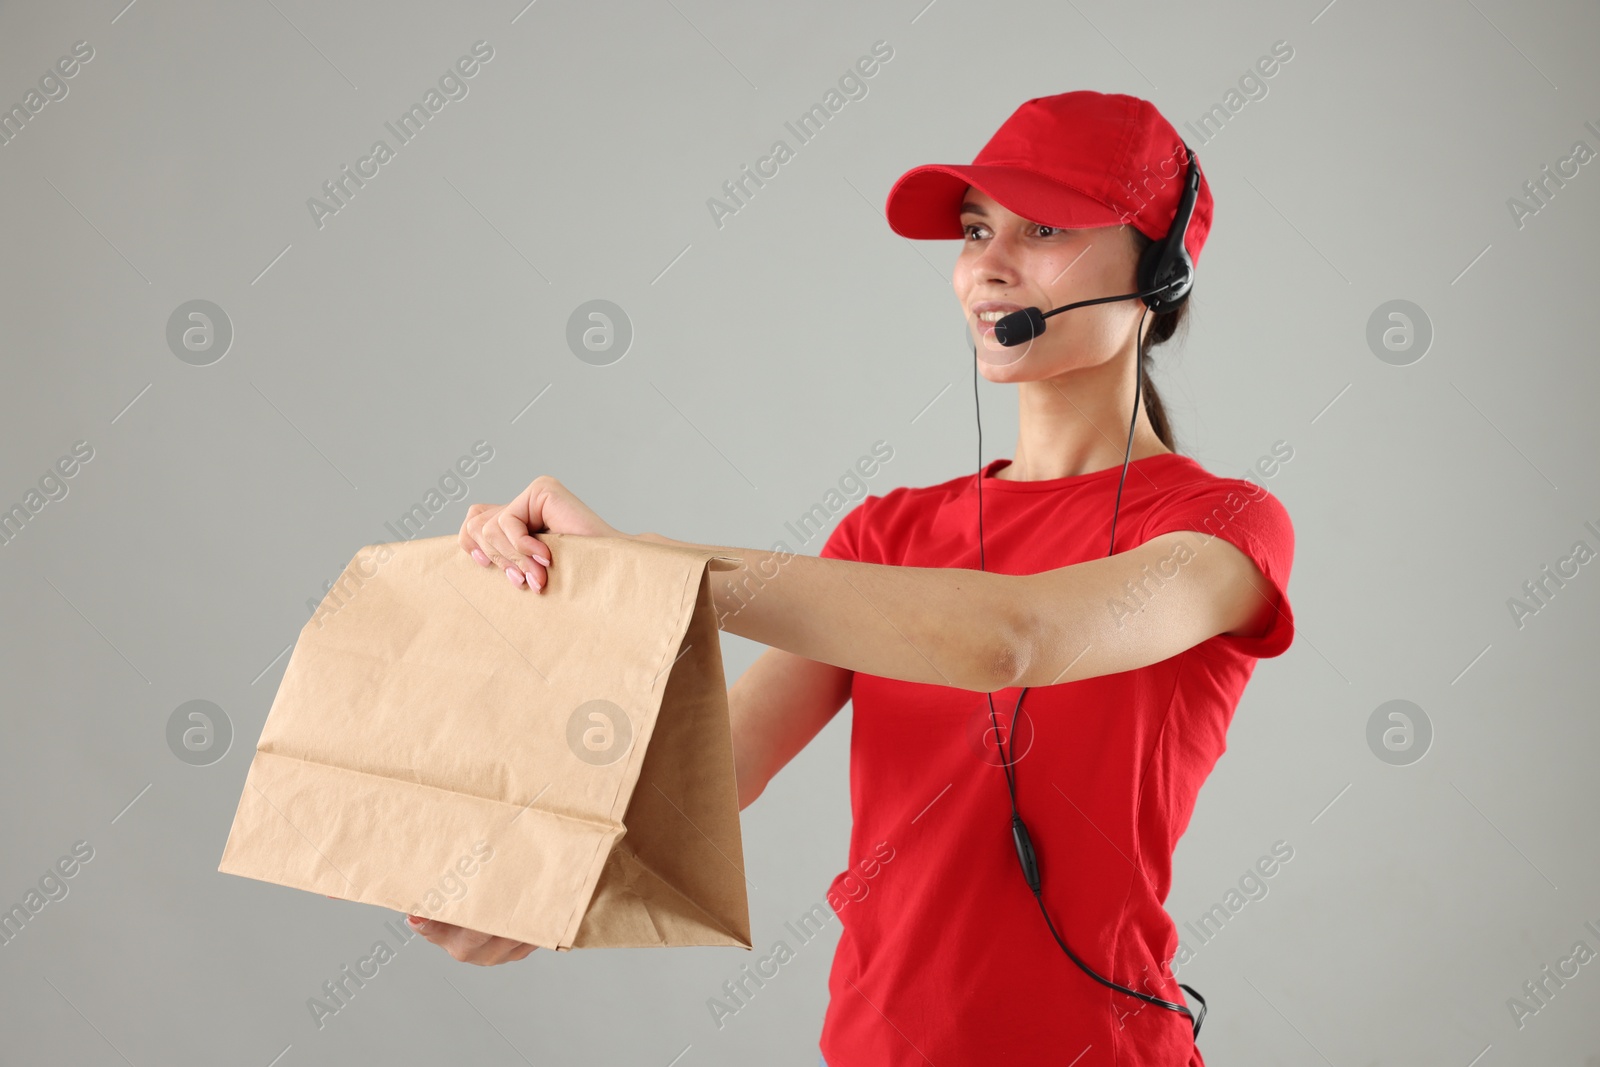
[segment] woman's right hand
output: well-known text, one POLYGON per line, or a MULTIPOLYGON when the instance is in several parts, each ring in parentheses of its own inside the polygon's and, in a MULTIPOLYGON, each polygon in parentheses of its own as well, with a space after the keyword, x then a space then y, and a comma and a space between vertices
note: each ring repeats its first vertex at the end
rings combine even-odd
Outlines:
POLYGON ((408 915, 408 926, 431 942, 445 949, 456 961, 485 966, 490 966, 522 960, 538 946, 435 920, 428 920, 408 915))
MULTIPOLYGON (((522 960, 538 946, 438 921, 407 915, 409 928, 444 948, 458 961, 487 966, 522 960)), ((329 899, 342 899, 326 893, 329 899)))

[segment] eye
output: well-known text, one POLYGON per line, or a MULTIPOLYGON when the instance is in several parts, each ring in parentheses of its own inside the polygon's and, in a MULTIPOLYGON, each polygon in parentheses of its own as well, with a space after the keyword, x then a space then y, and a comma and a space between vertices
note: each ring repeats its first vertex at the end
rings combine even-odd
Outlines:
MULTIPOLYGON (((1054 227, 1044 224, 1034 224, 1041 237, 1051 237, 1068 232, 1065 228, 1054 227)), ((981 224, 971 223, 963 225, 963 238, 969 241, 974 237, 971 231, 985 229, 981 224)))

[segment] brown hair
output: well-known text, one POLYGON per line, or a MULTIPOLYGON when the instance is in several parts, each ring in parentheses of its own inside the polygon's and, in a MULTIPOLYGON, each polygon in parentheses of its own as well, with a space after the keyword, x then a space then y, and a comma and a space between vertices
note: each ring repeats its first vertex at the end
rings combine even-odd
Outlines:
MULTIPOLYGON (((1163 403, 1154 384, 1149 375, 1147 361, 1140 359, 1141 397, 1152 427, 1163 444, 1174 452, 1178 451, 1163 403)), ((1146 341, 1146 350, 1172 338, 1180 326, 1187 328, 1189 303, 1192 296, 1173 311, 1154 315, 1146 341)), ((1132 229, 1136 256, 1153 243, 1152 239, 1136 229, 1132 229)))

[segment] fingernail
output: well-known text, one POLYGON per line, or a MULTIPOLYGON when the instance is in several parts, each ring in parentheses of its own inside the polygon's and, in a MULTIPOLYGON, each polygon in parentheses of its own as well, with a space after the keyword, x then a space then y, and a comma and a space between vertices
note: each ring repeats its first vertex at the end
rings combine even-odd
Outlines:
POLYGON ((524 572, 525 578, 528 585, 538 589, 542 588, 542 584, 537 579, 534 573, 530 572, 524 572))
POLYGON ((490 565, 490 561, 484 553, 480 549, 474 548, 470 553, 473 559, 481 565, 486 566, 490 565))
POLYGON ((413 915, 408 915, 408 922, 413 925, 419 927, 424 924, 427 920, 418 917, 413 915))
POLYGON ((550 560, 538 554, 534 554, 530 557, 542 565, 548 567, 550 564, 550 560))
POLYGON ((511 582, 516 585, 521 585, 523 582, 523 573, 514 567, 508 566, 506 569, 506 575, 511 582))

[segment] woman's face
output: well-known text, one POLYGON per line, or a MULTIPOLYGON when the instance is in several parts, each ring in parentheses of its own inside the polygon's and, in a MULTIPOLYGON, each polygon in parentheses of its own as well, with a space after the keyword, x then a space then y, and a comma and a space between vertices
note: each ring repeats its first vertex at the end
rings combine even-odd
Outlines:
POLYGON ((964 242, 953 273, 953 288, 965 311, 984 377, 997 382, 1039 380, 1105 363, 1124 350, 1131 351, 1143 304, 1137 298, 1072 309, 1048 319, 1044 332, 1030 342, 1007 348, 994 340, 992 324, 979 318, 984 310, 1010 311, 1033 306, 1045 312, 1075 301, 1135 292, 1138 255, 1132 226, 1117 226, 1070 230, 1040 225, 1012 212, 980 190, 969 186, 960 214, 964 242))

